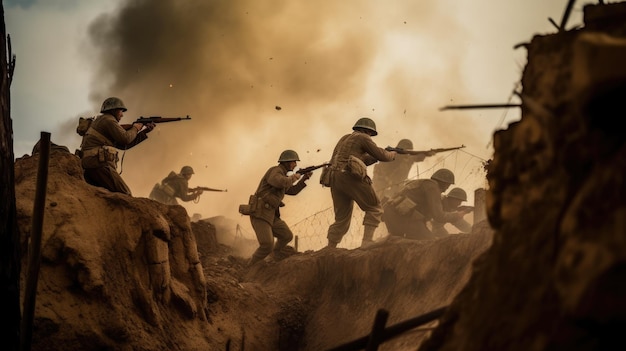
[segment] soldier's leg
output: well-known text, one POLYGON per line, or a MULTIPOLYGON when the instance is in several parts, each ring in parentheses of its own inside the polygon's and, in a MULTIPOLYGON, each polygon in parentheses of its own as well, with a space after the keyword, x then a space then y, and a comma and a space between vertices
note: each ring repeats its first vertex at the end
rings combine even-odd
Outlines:
POLYGON ((267 221, 251 216, 250 218, 252 226, 255 232, 257 239, 259 243, 259 247, 256 249, 251 258, 249 264, 250 265, 262 260, 270 254, 272 250, 274 243, 274 238, 272 232, 272 227, 267 221))
POLYGON ((335 183, 331 189, 331 195, 333 203, 335 218, 334 223, 329 226, 327 237, 329 242, 329 246, 334 247, 340 242, 349 229, 354 205, 352 198, 344 191, 352 186, 352 185, 346 181, 346 177, 351 177, 350 175, 338 174, 335 178, 335 183))
POLYGON ((282 249, 286 247, 293 238, 293 233, 285 222, 279 218, 274 221, 274 225, 272 226, 273 234, 277 239, 273 249, 273 253, 275 258, 279 260, 286 256, 282 253, 282 249))
POLYGON ((379 200, 371 185, 366 180, 359 182, 353 189, 353 199, 365 213, 363 221, 364 228, 363 241, 362 245, 371 243, 376 229, 382 220, 383 210, 379 200))
POLYGON ((132 196, 131 192, 129 188, 123 180, 116 170, 108 166, 103 167, 93 168, 85 168, 84 173, 85 179, 89 184, 105 188, 112 192, 117 192, 126 194, 132 196))
POLYGON ((404 237, 405 232, 402 223, 402 216, 395 211, 392 206, 386 206, 384 209, 385 224, 390 235, 393 236, 404 237))

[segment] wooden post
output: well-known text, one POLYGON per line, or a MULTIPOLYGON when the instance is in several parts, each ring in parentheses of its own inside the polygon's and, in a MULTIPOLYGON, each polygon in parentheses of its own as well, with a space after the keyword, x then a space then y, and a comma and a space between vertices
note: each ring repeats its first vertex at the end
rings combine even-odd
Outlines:
POLYGON ((36 300, 36 296, 40 263, 42 232, 48 174, 48 170, 50 150, 50 133, 42 132, 40 142, 39 162, 32 220, 30 242, 28 252, 28 268, 27 272, 23 308, 23 313, 21 327, 21 351, 28 351, 31 349, 32 329, 36 300))
POLYGON ((486 190, 482 188, 477 188, 474 193, 474 214, 473 223, 475 224, 480 222, 486 219, 486 207, 485 203, 486 197, 486 190))

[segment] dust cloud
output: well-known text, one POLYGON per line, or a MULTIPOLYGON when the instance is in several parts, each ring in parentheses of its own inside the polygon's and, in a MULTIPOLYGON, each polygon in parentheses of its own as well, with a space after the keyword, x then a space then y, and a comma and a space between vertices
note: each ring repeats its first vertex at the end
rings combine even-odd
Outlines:
MULTIPOLYGON (((192 117, 190 121, 159 124, 147 141, 124 154, 122 176, 131 187, 134 196, 147 197, 152 187, 171 171, 178 172, 183 165, 191 165, 196 171, 189 185, 228 189, 226 193, 204 193, 197 204, 183 203, 190 215, 238 217, 237 208, 253 192, 266 169, 276 163, 279 153, 286 149, 295 149, 300 155, 300 167, 327 162, 337 140, 348 132, 359 117, 368 116, 376 122, 380 134, 373 139, 381 146, 395 145, 400 138, 411 138, 417 150, 466 144, 468 151, 484 148, 486 135, 477 135, 471 124, 461 123, 454 115, 439 112, 440 106, 468 97, 461 82, 461 54, 468 41, 461 25, 448 11, 444 3, 404 1, 261 1, 245 0, 225 1, 135 0, 125 2, 113 13, 101 15, 89 28, 89 44, 84 50, 97 68, 89 97, 97 107, 108 96, 121 97, 129 109, 120 123, 130 123, 139 116, 192 117)), ((312 211, 330 205, 330 193, 319 186, 317 173, 309 182, 307 202, 312 211)))

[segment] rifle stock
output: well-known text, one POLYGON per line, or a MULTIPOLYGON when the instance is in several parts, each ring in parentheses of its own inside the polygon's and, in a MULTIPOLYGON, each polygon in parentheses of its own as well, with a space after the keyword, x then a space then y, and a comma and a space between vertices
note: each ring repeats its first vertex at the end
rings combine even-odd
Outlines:
POLYGON ((457 150, 463 148, 465 148, 465 145, 460 145, 462 146, 447 148, 438 148, 427 150, 415 151, 417 150, 408 150, 401 148, 393 147, 389 146, 385 148, 385 150, 390 151, 394 151, 400 154, 416 155, 427 154, 434 152, 434 153, 438 153, 448 151, 457 150))
POLYGON ((313 171, 322 167, 330 165, 330 163, 323 163, 323 164, 302 168, 296 171, 296 173, 301 174, 305 174, 313 171))
POLYGON ((208 187, 204 187, 198 186, 200 187, 197 187, 189 189, 189 190, 194 191, 201 190, 205 191, 220 192, 227 192, 227 189, 217 189, 208 187))
POLYGON ((126 130, 128 130, 133 124, 138 123, 144 124, 153 123, 162 123, 179 121, 184 120, 189 120, 192 118, 188 115, 185 117, 163 117, 157 116, 145 117, 141 116, 131 124, 121 124, 122 127, 126 130))

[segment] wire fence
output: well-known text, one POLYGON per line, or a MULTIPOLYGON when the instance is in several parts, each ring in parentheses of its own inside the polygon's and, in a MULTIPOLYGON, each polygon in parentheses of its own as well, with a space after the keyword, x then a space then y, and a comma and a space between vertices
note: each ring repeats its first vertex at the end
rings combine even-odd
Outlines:
MULTIPOLYGON (((296 196, 287 196, 284 201, 286 205, 281 211, 281 216, 288 224, 294 234, 294 240, 290 244, 300 252, 320 250, 327 245, 327 232, 329 227, 334 221, 334 212, 329 189, 317 190, 315 178, 311 178, 308 188, 296 196)), ((453 171, 455 175, 455 187, 460 187, 467 191, 468 199, 468 204, 474 204, 474 190, 487 188, 485 165, 486 160, 460 149, 445 154, 431 157, 415 165, 407 180, 427 178, 440 168, 447 168, 453 171)), ((349 230, 338 245, 339 248, 353 249, 359 247, 362 241, 364 212, 355 204, 349 230)), ((382 222, 374 234, 374 241, 388 235, 386 226, 382 222)), ((241 236, 252 239, 256 237, 251 228, 239 228, 241 236)), ((373 167, 369 167, 368 171, 372 171, 373 167)))

